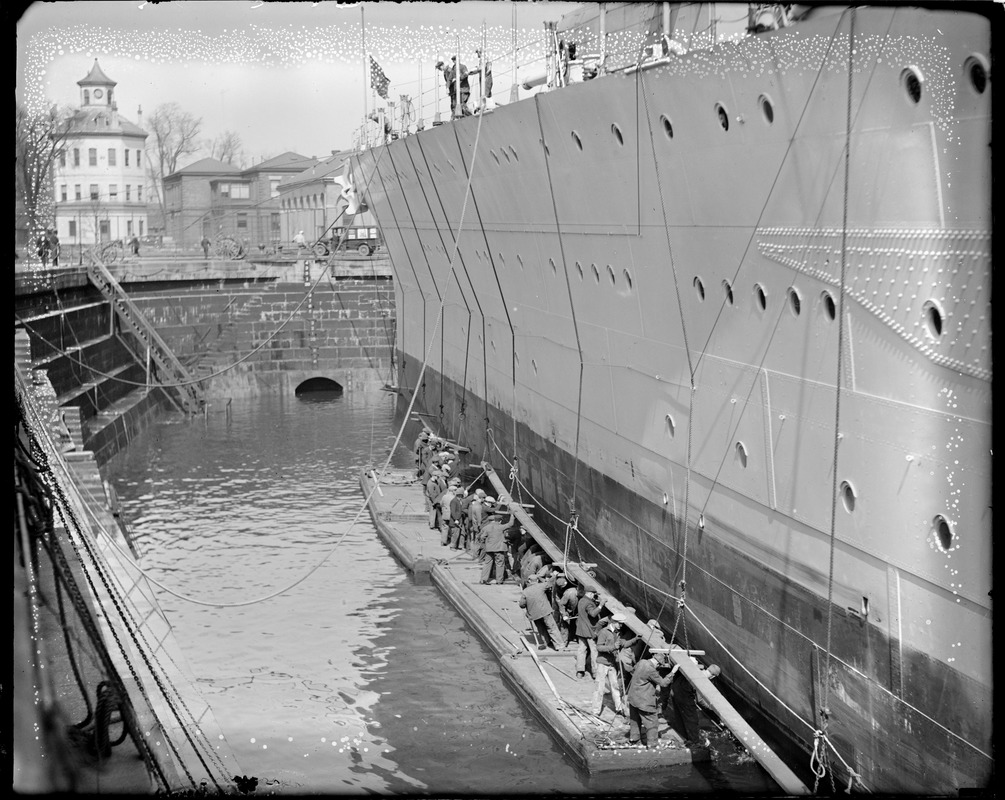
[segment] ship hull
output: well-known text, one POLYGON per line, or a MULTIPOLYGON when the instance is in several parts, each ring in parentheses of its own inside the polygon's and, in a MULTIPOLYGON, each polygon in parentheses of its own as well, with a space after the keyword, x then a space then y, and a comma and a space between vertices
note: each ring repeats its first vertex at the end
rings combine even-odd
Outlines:
POLYGON ((570 520, 579 516, 568 546, 632 603, 721 664, 725 681, 810 754, 821 729, 837 781, 856 773, 870 791, 940 793, 988 783, 991 773, 991 633, 990 88, 980 79, 991 43, 987 21, 970 14, 826 9, 786 30, 554 91, 366 151, 355 158, 353 172, 380 224, 396 278, 399 385, 437 427, 518 480, 539 507, 537 518, 565 548, 570 520))
MULTIPOLYGON (((729 687, 745 700, 770 730, 806 755, 806 763, 792 766, 809 776, 814 731, 800 720, 816 720, 828 658, 817 642, 824 641, 829 608, 833 616, 829 735, 843 757, 873 791, 926 795, 956 792, 961 787, 986 787, 992 773, 990 761, 967 741, 980 741, 990 750, 991 731, 972 710, 991 708, 991 687, 966 678, 927 653, 909 649, 890 635, 888 626, 846 608, 836 607, 755 559, 721 542, 727 537, 707 518, 703 531, 691 531, 688 540, 687 604, 691 614, 677 619, 676 603, 667 596, 679 597, 685 543, 680 524, 666 508, 640 497, 512 418, 504 409, 479 405, 473 414, 471 394, 427 367, 412 410, 424 413, 432 426, 466 444, 496 468, 513 494, 541 509, 534 516, 559 548, 568 548, 570 560, 596 564, 597 577, 642 618, 655 618, 682 643, 705 651, 704 662, 720 664, 729 687), (570 537, 558 509, 575 494, 581 530, 608 530, 610 536, 570 537), (966 741, 918 709, 953 709, 966 741), (664 537, 650 535, 659 531, 677 531, 664 537)), ((398 351, 403 386, 414 386, 421 366, 408 352, 398 351)), ((750 529, 772 524, 755 508, 751 508, 750 529)), ((986 635, 979 627, 957 631, 964 641, 986 635)), ((831 754, 838 782, 848 776, 831 754)), ((406 391, 400 402, 406 408, 412 393, 406 391)))

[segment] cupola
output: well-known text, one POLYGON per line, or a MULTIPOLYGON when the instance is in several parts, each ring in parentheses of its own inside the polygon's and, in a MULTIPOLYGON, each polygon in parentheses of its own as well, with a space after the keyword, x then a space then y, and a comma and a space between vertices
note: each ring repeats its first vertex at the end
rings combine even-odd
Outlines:
POLYGON ((107 77, 101 69, 96 58, 94 64, 88 75, 77 83, 81 88, 81 108, 92 107, 114 108, 113 93, 116 82, 107 77))

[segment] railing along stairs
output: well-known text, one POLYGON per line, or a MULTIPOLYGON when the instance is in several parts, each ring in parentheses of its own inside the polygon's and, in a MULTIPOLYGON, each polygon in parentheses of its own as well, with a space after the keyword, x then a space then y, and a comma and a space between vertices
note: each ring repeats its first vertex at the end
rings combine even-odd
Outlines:
POLYGON ((88 277, 107 299, 119 320, 143 345, 157 369, 159 377, 180 395, 181 406, 184 413, 193 414, 201 412, 205 402, 201 388, 155 329, 135 305, 96 254, 88 253, 90 262, 87 268, 88 277))

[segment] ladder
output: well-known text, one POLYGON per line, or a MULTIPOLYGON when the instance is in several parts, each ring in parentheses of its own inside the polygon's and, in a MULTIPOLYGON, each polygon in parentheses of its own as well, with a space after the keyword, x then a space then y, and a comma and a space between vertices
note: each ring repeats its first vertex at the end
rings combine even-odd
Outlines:
POLYGON ((89 253, 90 263, 87 268, 88 277, 109 302, 117 318, 145 348, 157 368, 157 372, 161 379, 179 394, 182 411, 188 414, 198 413, 203 409, 205 402, 201 388, 151 324, 135 305, 96 254, 89 253))

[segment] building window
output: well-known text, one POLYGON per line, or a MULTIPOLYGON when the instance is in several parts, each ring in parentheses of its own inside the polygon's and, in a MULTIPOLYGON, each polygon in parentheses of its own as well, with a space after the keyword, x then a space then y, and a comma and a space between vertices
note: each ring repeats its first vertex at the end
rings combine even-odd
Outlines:
POLYGON ((272 213, 270 216, 270 229, 273 235, 278 235, 280 231, 280 214, 276 213, 272 213))
POLYGON ((237 230, 242 230, 246 231, 248 226, 246 213, 237 213, 236 226, 237 230))
POLYGON ((142 186, 137 186, 137 202, 142 202, 143 198, 142 197, 142 186))
POLYGON ((89 148, 88 152, 89 166, 97 166, 97 148, 89 148))
POLYGON ((219 193, 221 197, 230 197, 230 184, 226 183, 220 183, 219 186, 219 193))
POLYGON ((231 184, 231 199, 250 199, 250 186, 247 184, 231 184))
POLYGON ((270 197, 277 197, 279 193, 278 185, 281 180, 281 176, 269 176, 270 186, 270 197))
POLYGON ((127 184, 125 186, 125 198, 126 202, 131 202, 131 186, 127 184))
POLYGON ((130 152, 128 148, 124 148, 124 166, 130 166, 130 161, 129 154, 130 152))
POLYGON ((75 194, 75 200, 79 201, 82 199, 81 188, 80 184, 74 186, 75 194))
POLYGON ((136 152, 136 166, 139 167, 141 166, 141 150, 137 149, 136 152))
POLYGON ((116 150, 113 148, 108 148, 108 166, 116 166, 116 150))
POLYGON ((110 184, 109 189, 109 201, 116 201, 118 197, 118 193, 117 184, 110 184))
POLYGON ((138 233, 141 237, 142 236, 144 232, 144 222, 145 221, 141 220, 138 223, 138 233))
POLYGON ((76 220, 70 220, 69 225, 68 234, 70 238, 75 238, 77 234, 76 229, 76 220))
POLYGON ((73 148, 73 164, 76 168, 80 166, 80 152, 79 148, 73 148))
POLYGON ((93 202, 99 199, 99 189, 98 184, 91 184, 89 188, 90 198, 93 202))
POLYGON ((66 155, 65 150, 61 149, 58 154, 59 166, 65 168, 66 166, 66 155))
POLYGON ((84 105, 90 105, 90 91, 85 89, 83 92, 83 101, 84 105))
POLYGON ((66 202, 68 198, 68 189, 67 185, 61 185, 60 190, 61 202, 66 202))
POLYGON ((132 236, 133 231, 132 230, 132 224, 133 226, 132 220, 127 220, 127 236, 132 236))

